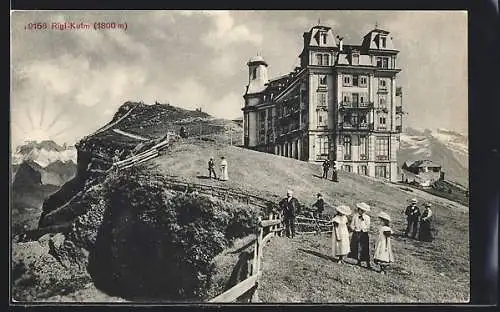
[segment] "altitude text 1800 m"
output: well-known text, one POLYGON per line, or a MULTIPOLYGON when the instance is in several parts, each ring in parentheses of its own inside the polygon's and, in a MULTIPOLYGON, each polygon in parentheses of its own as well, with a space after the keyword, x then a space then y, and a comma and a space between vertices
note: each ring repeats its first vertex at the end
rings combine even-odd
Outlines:
POLYGON ((32 30, 36 31, 51 30, 69 31, 88 30, 127 30, 127 23, 107 22, 96 22, 92 23, 80 22, 34 22, 32 23, 27 23, 25 26, 25 30, 32 30))

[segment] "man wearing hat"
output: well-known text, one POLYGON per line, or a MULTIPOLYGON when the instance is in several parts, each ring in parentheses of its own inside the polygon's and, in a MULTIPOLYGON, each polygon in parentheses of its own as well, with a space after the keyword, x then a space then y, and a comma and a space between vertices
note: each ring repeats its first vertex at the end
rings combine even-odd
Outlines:
POLYGON ((357 260, 357 264, 361 266, 361 262, 366 262, 369 269, 370 267, 369 239, 370 221, 370 217, 366 213, 370 211, 370 206, 363 202, 356 204, 357 209, 358 213, 352 217, 350 225, 350 229, 353 231, 351 241, 350 251, 349 257, 357 260))
POLYGON ((314 212, 315 218, 320 218, 322 217, 322 213, 324 210, 324 201, 321 194, 319 192, 317 195, 317 201, 311 206, 316 207, 316 211, 314 212))
POLYGON ((411 230, 411 237, 414 238, 416 237, 418 227, 418 223, 420 215, 420 210, 417 206, 417 198, 412 198, 411 201, 410 205, 406 208, 404 212, 407 217, 407 226, 405 231, 405 235, 408 236, 411 230))
POLYGON ((211 179, 213 173, 214 178, 217 179, 217 176, 215 170, 215 166, 214 159, 215 158, 211 157, 208 163, 209 178, 211 179))
POLYGON ((279 206, 282 212, 286 236, 289 237, 294 238, 295 234, 295 216, 299 209, 299 203, 297 199, 293 195, 293 191, 288 189, 287 193, 287 197, 280 201, 279 206))
POLYGON ((431 205, 431 203, 426 203, 420 219, 419 240, 427 242, 431 242, 433 240, 433 236, 431 230, 431 224, 432 210, 430 209, 431 205))

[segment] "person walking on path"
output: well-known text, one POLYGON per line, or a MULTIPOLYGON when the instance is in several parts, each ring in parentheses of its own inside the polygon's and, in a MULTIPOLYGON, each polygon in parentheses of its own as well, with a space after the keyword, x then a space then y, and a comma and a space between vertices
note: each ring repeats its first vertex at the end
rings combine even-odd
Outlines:
POLYGON ((428 242, 432 242, 433 240, 433 236, 431 230, 431 220, 433 213, 431 209, 430 210, 431 204, 432 203, 426 203, 420 219, 419 233, 418 238, 421 241, 428 242))
POLYGON ((215 164, 214 159, 215 158, 211 157, 208 163, 209 178, 211 179, 213 173, 214 179, 217 179, 217 176, 215 170, 215 164))
POLYGON ((316 208, 316 209, 313 213, 313 217, 316 218, 321 218, 324 210, 324 200, 322 196, 322 194, 318 193, 317 196, 317 200, 312 206, 316 208))
POLYGON ((350 224, 350 228, 353 232, 352 233, 351 243, 350 247, 351 251, 349 257, 357 260, 357 264, 361 266, 361 262, 367 262, 367 268, 371 268, 370 262, 369 243, 370 216, 365 213, 370 212, 370 206, 363 202, 356 204, 358 214, 353 216, 350 224))
POLYGON ((290 238, 294 238, 295 234, 295 220, 296 214, 299 209, 299 203, 297 199, 293 195, 293 191, 289 190, 287 192, 287 197, 281 200, 279 204, 280 209, 283 216, 283 221, 285 229, 286 236, 290 238))
POLYGON ((381 225, 375 248, 374 259, 374 263, 380 265, 380 274, 385 274, 387 268, 390 264, 394 262, 394 258, 392 249, 391 238, 393 232, 390 226, 391 217, 385 212, 380 212, 378 215, 381 225))
POLYGON ((337 214, 332 220, 333 224, 332 235, 332 256, 336 259, 338 263, 342 263, 345 256, 349 254, 350 250, 349 237, 349 233, 347 225, 348 221, 347 216, 351 214, 351 210, 349 206, 341 205, 336 208, 337 214))
POLYGON ((229 179, 228 176, 228 163, 225 157, 221 157, 221 161, 220 165, 221 173, 220 180, 225 181, 226 181, 229 179))
POLYGON ((335 161, 332 161, 332 181, 334 182, 338 182, 338 176, 337 172, 336 163, 335 161))
POLYGON ((412 200, 411 198, 411 204, 406 208, 404 212, 407 218, 407 226, 405 231, 405 235, 407 236, 411 233, 411 238, 415 238, 417 233, 418 227, 418 223, 420 215, 420 210, 417 206, 417 199, 413 198, 412 200))
POLYGON ((323 169, 323 173, 322 177, 323 179, 327 179, 328 178, 328 174, 330 166, 330 161, 327 159, 325 159, 322 165, 323 169))

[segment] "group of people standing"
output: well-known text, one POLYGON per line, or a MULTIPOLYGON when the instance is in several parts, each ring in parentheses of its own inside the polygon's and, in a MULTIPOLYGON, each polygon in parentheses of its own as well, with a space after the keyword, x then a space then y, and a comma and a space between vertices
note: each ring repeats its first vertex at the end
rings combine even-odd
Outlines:
POLYGON ((336 162, 332 160, 332 161, 325 159, 322 165, 323 169, 323 173, 322 178, 324 179, 328 179, 328 174, 331 167, 333 171, 331 180, 335 182, 338 182, 338 177, 336 165, 336 162))
POLYGON ((407 226, 405 232, 405 236, 413 238, 417 238, 422 241, 431 242, 434 238, 432 233, 431 226, 431 220, 433 213, 430 207, 432 206, 431 203, 425 203, 423 213, 417 205, 418 202, 416 198, 412 198, 409 206, 403 211, 407 218, 407 226))
MULTIPOLYGON (((367 268, 371 268, 370 255, 370 238, 371 218, 369 214, 371 207, 365 202, 356 203, 356 213, 349 219, 352 213, 350 207, 346 205, 340 205, 335 208, 336 213, 332 220, 332 256, 339 263, 343 263, 346 257, 357 260, 357 264, 360 265, 365 261, 367 268)), ((379 228, 373 258, 375 264, 379 266, 379 272, 384 274, 388 265, 394 261, 394 257, 392 249, 391 238, 394 233, 390 226, 391 218, 388 213, 382 211, 377 215, 379 222, 379 228)), ((419 239, 423 241, 432 241, 431 227, 430 223, 432 215, 431 206, 430 202, 425 204, 425 209, 422 214, 416 204, 416 199, 411 199, 411 205, 406 208, 405 212, 407 216, 408 224, 405 235, 408 235, 411 230, 414 238, 417 232, 416 228, 419 222, 420 228, 419 239)), ((279 203, 280 210, 282 215, 286 236, 292 239, 295 235, 295 218, 300 209, 299 201, 293 195, 293 191, 288 190, 286 198, 282 199, 279 203)), ((317 193, 317 200, 313 205, 316 209, 313 214, 313 218, 321 218, 324 208, 325 203, 321 194, 317 193)))
MULTIPOLYGON (((220 168, 220 176, 219 180, 224 181, 225 181, 229 180, 228 173, 228 163, 225 157, 221 157, 220 168)), ((214 179, 217 179, 217 175, 215 171, 215 164, 214 159, 212 156, 208 162, 209 179, 211 179, 213 174, 214 179)))
MULTIPOLYGON (((348 218, 351 214, 351 208, 346 205, 339 205, 336 209, 337 215, 333 218, 332 243, 332 255, 338 263, 343 263, 345 257, 354 258, 360 266, 362 262, 366 262, 367 268, 371 268, 370 257, 370 242, 369 233, 371 225, 371 217, 366 213, 370 212, 370 206, 363 202, 356 204, 357 212, 349 222, 348 218), (352 236, 350 238, 350 232, 352 232, 352 236)), ((384 274, 388 265, 395 261, 392 250, 391 237, 393 232, 390 226, 391 218, 387 213, 382 211, 377 215, 380 222, 379 232, 377 237, 373 259, 375 264, 379 265, 380 269, 380 273, 384 274)))

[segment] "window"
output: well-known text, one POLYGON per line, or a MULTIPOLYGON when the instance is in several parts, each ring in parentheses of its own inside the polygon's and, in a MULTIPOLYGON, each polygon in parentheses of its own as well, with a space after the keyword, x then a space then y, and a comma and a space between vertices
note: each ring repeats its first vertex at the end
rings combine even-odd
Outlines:
POLYGON ((386 96, 384 95, 379 95, 379 108, 386 108, 386 96))
POLYGON ((359 140, 360 144, 359 149, 360 156, 360 160, 367 160, 368 158, 368 140, 366 136, 360 136, 359 140))
POLYGON ((346 103, 350 103, 351 101, 351 94, 349 93, 343 93, 343 102, 346 103))
POLYGON ((367 167, 366 165, 362 165, 358 167, 358 174, 367 175, 368 175, 367 171, 367 167))
POLYGON ((359 81, 359 87, 367 87, 367 77, 365 76, 360 76, 359 81))
POLYGON ((388 160, 389 152, 389 138, 387 137, 377 137, 376 140, 375 152, 377 160, 388 160))
POLYGON ((366 124, 367 122, 367 116, 363 114, 363 115, 360 116, 360 124, 366 124))
POLYGON ((350 160, 351 158, 351 136, 344 136, 344 160, 350 160))
POLYGON ((359 65, 359 55, 357 54, 353 54, 352 57, 352 65, 359 65))
POLYGON ((327 44, 327 34, 326 33, 322 33, 321 37, 322 35, 322 40, 323 44, 327 44))
POLYGON ((352 103, 356 105, 358 104, 359 94, 357 93, 352 93, 352 103))
POLYGON ((379 39, 381 39, 380 43, 381 41, 381 48, 385 48, 386 46, 386 37, 382 37, 379 39))
POLYGON ((343 170, 347 172, 352 172, 352 168, 351 165, 343 165, 343 170))
POLYGON ((375 166, 375 176, 378 178, 386 178, 387 170, 386 171, 386 166, 375 166))
POLYGON ((320 76, 319 79, 319 84, 322 85, 327 85, 327 77, 325 76, 320 76))
POLYGON ((252 71, 251 79, 256 79, 257 75, 257 68, 253 68, 252 71))
POLYGON ((322 55, 320 54, 316 54, 317 61, 317 65, 322 65, 322 55))
POLYGON ((343 78, 343 85, 346 86, 352 86, 352 76, 350 75, 344 75, 343 78))
POLYGON ((380 126, 381 125, 385 126, 386 124, 386 118, 385 116, 380 116, 379 119, 380 126))
POLYGON ((379 88, 380 89, 386 89, 387 85, 387 81, 384 79, 380 79, 379 88))
POLYGON ((318 106, 326 106, 327 104, 327 93, 325 92, 319 92, 318 95, 318 106))
POLYGON ((388 64, 389 58, 387 57, 377 57, 376 62, 377 60, 377 67, 382 68, 388 68, 388 64))
POLYGON ((329 64, 329 55, 327 54, 323 54, 323 63, 322 65, 328 66, 329 64))
POLYGON ((327 125, 327 112, 325 111, 318 111, 318 127, 326 127, 327 125))
POLYGON ((329 151, 329 138, 326 136, 321 136, 319 137, 318 138, 318 145, 319 143, 318 150, 320 155, 323 156, 327 156, 329 151))
POLYGON ((359 78, 359 76, 357 75, 353 75, 353 86, 358 86, 359 78))

